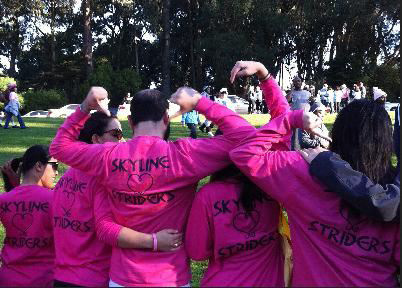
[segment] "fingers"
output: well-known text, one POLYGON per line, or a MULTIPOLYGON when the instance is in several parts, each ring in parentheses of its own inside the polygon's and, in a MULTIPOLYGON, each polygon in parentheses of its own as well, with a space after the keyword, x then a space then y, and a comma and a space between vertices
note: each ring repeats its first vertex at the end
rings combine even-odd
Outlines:
POLYGON ((301 149, 303 150, 299 150, 299 152, 304 159, 305 160, 308 162, 308 153, 309 152, 305 151, 309 149, 301 149))
POLYGON ((230 81, 233 85, 233 83, 236 77, 238 77, 238 73, 241 69, 241 61, 237 61, 235 65, 232 69, 231 72, 230 81))

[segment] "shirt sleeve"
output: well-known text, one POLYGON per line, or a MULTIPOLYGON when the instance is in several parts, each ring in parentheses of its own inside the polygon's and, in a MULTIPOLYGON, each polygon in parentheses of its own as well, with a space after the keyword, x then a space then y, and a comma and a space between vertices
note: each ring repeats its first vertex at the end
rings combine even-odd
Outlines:
POLYGON ((261 83, 260 86, 264 96, 265 101, 270 111, 271 120, 285 113, 290 110, 289 103, 283 95, 281 90, 278 84, 274 78, 271 77, 261 83))
POLYGON ((104 188, 100 185, 96 185, 97 190, 93 191, 94 195, 93 214, 94 212, 95 223, 97 238, 102 241, 114 247, 118 247, 118 237, 120 232, 123 227, 120 225, 114 222, 109 202, 109 197, 107 193, 104 188))
POLYGON ((360 172, 354 170, 347 162, 342 160, 338 155, 329 151, 321 152, 311 163, 309 172, 319 180, 332 191, 336 193, 344 200, 367 216, 376 220, 391 221, 395 219, 399 219, 400 193, 400 186, 393 184, 388 184, 384 187, 379 184, 375 184, 366 176, 360 172))
POLYGON ((170 150, 172 154, 170 158, 175 160, 171 168, 176 177, 180 177, 180 186, 192 184, 216 171, 220 170, 230 164, 229 153, 242 139, 255 132, 255 128, 242 117, 224 106, 213 102, 205 98, 201 98, 196 108, 196 110, 205 115, 207 119, 216 124, 223 133, 223 135, 210 138, 202 138, 198 139, 184 138, 170 143, 172 146, 170 150))
POLYGON ((240 170, 264 191, 280 202, 284 202, 289 195, 286 194, 287 189, 269 189, 272 187, 280 187, 285 183, 292 179, 292 172, 297 178, 298 171, 293 171, 296 169, 304 169, 303 159, 298 152, 282 151, 270 151, 273 144, 282 141, 283 135, 287 135, 292 128, 302 128, 302 110, 296 110, 287 113, 272 120, 267 124, 258 130, 251 136, 247 138, 236 148, 230 152, 230 158, 240 170))
POLYGON ((298 132, 301 137, 300 138, 300 145, 302 149, 310 148, 314 148, 320 145, 320 142, 318 138, 316 137, 311 138, 310 134, 307 131, 300 129, 299 128, 298 132))
POLYGON ((206 193, 207 186, 205 186, 197 193, 193 202, 188 221, 186 228, 185 241, 185 245, 188 256, 192 259, 196 261, 201 261, 209 259, 213 254, 213 245, 214 247, 213 238, 213 230, 211 226, 212 216, 204 199, 203 200, 204 193, 206 193))
POLYGON ((78 136, 86 121, 90 116, 77 108, 75 112, 67 118, 63 125, 59 128, 55 137, 50 146, 50 153, 53 157, 66 164, 80 170, 85 171, 86 174, 93 176, 99 176, 105 179, 108 175, 107 169, 107 165, 105 165, 107 157, 111 150, 110 148, 114 147, 117 143, 93 144, 89 144, 79 141, 78 140, 78 136))

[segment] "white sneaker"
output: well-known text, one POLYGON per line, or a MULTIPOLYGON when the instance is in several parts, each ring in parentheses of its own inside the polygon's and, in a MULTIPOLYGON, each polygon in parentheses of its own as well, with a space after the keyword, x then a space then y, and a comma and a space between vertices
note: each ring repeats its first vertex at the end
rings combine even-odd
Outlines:
POLYGON ((214 134, 212 132, 208 132, 208 136, 210 137, 214 137, 214 134))

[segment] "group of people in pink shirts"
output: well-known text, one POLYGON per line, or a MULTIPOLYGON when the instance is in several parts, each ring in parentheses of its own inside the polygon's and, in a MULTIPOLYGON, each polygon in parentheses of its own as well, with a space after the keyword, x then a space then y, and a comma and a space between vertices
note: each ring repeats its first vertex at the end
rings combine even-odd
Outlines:
MULTIPOLYGON (((232 83, 239 77, 256 75, 271 115, 270 121, 258 130, 233 111, 200 95, 197 91, 186 87, 179 88, 169 100, 181 106, 180 113, 196 110, 219 127, 224 135, 200 139, 184 138, 169 142, 170 120, 167 112, 169 105, 168 98, 157 90, 141 90, 133 97, 128 121, 133 133, 132 138, 124 142, 121 125, 117 119, 109 116, 100 103, 107 98, 107 91, 100 87, 92 87, 83 103, 61 126, 49 147, 36 145, 28 149, 22 158, 2 168, 11 190, 0 195, 0 220, 7 232, 1 256, 0 286, 53 286, 60 287, 83 286, 191 286, 190 258, 197 261, 208 260, 208 267, 201 280, 200 286, 396 286, 399 267, 399 223, 374 219, 357 209, 310 174, 310 165, 318 151, 289 151, 293 128, 302 128, 313 132, 321 121, 313 114, 298 110, 292 111, 280 88, 263 64, 251 61, 237 61, 229 76, 232 83), (286 281, 282 238, 278 228, 282 205, 286 210, 290 226, 293 267, 290 282, 286 281), (70 166, 54 187, 58 161, 70 166), (210 182, 197 191, 198 181, 211 175, 210 182), (17 166, 23 175, 21 183, 12 179, 17 166)), ((369 176, 375 183, 384 184, 395 176, 392 171, 390 147, 377 140, 392 135, 392 126, 387 113, 368 100, 358 100, 343 109, 335 122, 330 150, 348 161, 354 169, 369 176), (366 161, 364 141, 369 143, 382 165, 375 161, 366 161), (362 128, 374 131, 375 137, 368 139, 359 137, 362 128), (345 125, 345 120, 353 115, 354 125, 345 125), (353 141, 354 147, 348 147, 344 142, 353 141), (381 126, 375 122, 380 119, 386 123, 381 126)))

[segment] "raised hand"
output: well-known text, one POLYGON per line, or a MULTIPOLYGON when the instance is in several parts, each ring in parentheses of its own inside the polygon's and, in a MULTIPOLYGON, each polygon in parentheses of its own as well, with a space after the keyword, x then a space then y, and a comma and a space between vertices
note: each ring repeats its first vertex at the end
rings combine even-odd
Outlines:
POLYGON ((171 102, 176 104, 180 106, 180 110, 172 116, 170 117, 172 118, 176 117, 187 112, 191 111, 195 108, 202 96, 201 96, 199 92, 191 88, 187 87, 181 87, 174 93, 172 95, 170 99, 171 102))
POLYGON ((299 152, 306 161, 306 163, 307 161, 310 165, 313 160, 314 160, 316 156, 322 152, 327 151, 329 150, 327 150, 318 146, 319 147, 314 148, 304 149, 300 150, 299 152))
POLYGON ((12 160, 8 161, 1 167, 0 166, 0 171, 5 175, 7 175, 10 183, 12 187, 18 187, 16 186, 20 185, 20 176, 19 171, 15 172, 12 168, 11 165, 11 161, 12 160))
POLYGON ((106 90, 102 87, 97 87, 93 86, 95 87, 91 87, 81 107, 83 111, 88 113, 92 110, 96 110, 100 112, 102 112, 109 116, 110 116, 110 112, 102 104, 106 101, 107 101, 108 94, 106 90))
POLYGON ((157 241, 157 250, 160 251, 174 251, 178 249, 179 249, 183 242, 182 241, 183 234, 178 232, 177 230, 169 229, 165 229, 156 233, 157 241))
POLYGON ((268 71, 262 63, 253 61, 237 61, 234 67, 232 68, 230 78, 230 82, 233 83, 236 78, 246 76, 250 76, 256 74, 259 79, 261 79, 265 77, 269 74, 268 71))
POLYGON ((322 123, 322 121, 318 116, 311 112, 304 112, 303 115, 303 129, 309 132, 313 132, 313 134, 315 134, 314 131, 315 128, 319 127, 322 123))

